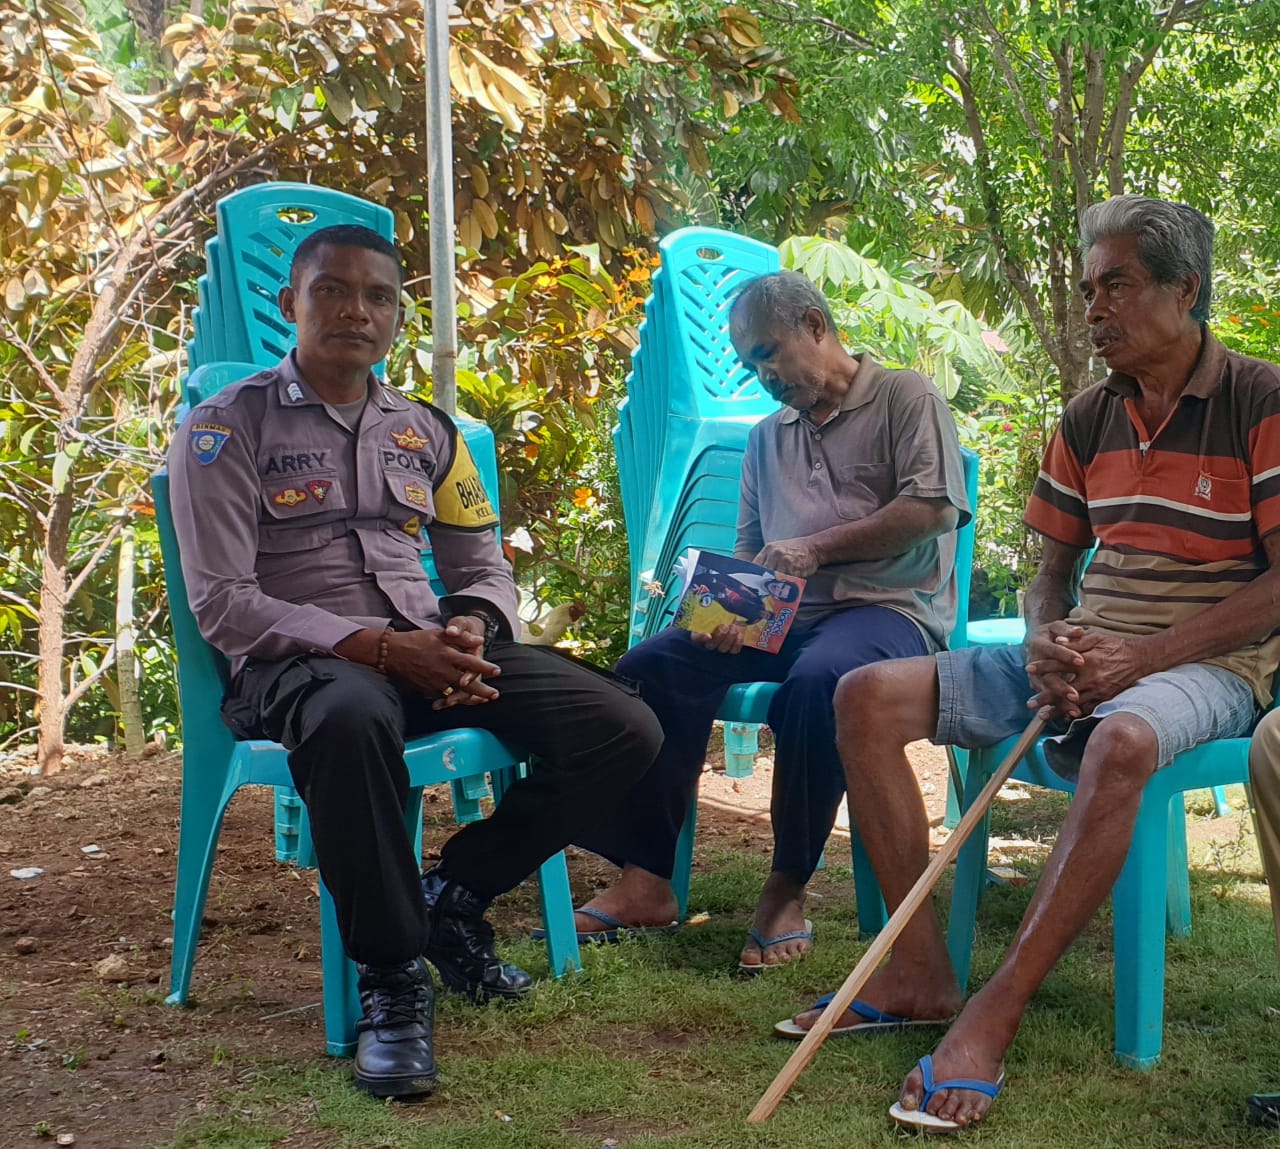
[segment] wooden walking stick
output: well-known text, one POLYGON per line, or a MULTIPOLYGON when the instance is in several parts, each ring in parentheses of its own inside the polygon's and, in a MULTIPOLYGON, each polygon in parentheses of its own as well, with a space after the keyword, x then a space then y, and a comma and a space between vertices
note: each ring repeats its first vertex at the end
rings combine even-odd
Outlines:
POLYGON ((814 1056, 834 1026, 890 949, 898 936, 931 892, 943 870, 956 856, 967 837, 985 814, 1004 783, 1044 730, 1044 722, 1038 715, 1028 725, 981 792, 876 938, 748 1116, 748 1123, 761 1123, 769 1117, 814 1056))

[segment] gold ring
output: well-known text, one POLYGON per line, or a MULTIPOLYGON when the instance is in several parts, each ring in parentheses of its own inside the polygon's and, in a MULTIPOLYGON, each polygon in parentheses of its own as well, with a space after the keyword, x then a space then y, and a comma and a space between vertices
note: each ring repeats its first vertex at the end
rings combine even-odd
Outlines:
POLYGON ((449 697, 454 691, 454 687, 451 685, 449 685, 444 687, 442 691, 441 690, 442 697, 449 697))

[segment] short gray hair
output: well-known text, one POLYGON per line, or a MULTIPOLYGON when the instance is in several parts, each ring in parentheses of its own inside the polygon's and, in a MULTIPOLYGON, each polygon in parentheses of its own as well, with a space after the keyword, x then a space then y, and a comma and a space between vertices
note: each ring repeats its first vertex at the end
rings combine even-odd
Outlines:
POLYGON ((1150 198, 1126 193, 1086 207, 1080 218, 1080 242, 1082 258, 1099 238, 1120 235, 1136 235, 1139 258, 1157 283, 1167 285, 1184 282, 1190 275, 1199 274, 1199 291, 1191 312, 1192 318, 1202 322, 1208 320, 1212 286, 1212 257, 1214 225, 1204 214, 1187 204, 1150 198))
POLYGON ((747 308, 751 315, 768 316, 795 332, 803 332, 805 316, 810 309, 817 308, 824 316, 829 330, 836 333, 836 326, 826 297, 808 278, 798 272, 787 270, 759 276, 748 281, 734 299, 730 315, 731 321, 743 314, 747 308))

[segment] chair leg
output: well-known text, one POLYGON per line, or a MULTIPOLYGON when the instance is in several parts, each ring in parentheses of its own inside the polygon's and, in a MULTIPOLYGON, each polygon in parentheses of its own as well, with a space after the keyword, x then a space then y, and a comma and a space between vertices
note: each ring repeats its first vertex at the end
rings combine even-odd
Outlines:
POLYGON ((305 805, 299 797, 299 810, 297 818, 296 856, 293 860, 296 867, 304 869, 317 869, 317 864, 309 816, 305 805))
POLYGON ((1215 812, 1216 816, 1221 818, 1230 816, 1232 811, 1225 794, 1225 787, 1221 786, 1214 786, 1211 790, 1215 805, 1215 812))
POLYGON ((226 808, 233 793, 223 794, 217 805, 207 802, 202 794, 192 798, 184 797, 180 829, 173 914, 174 930, 169 992, 165 1003, 173 1005, 185 1004, 189 990, 217 842, 226 808))
POLYGON ((356 965, 346 954, 339 931, 333 900, 326 886, 320 881, 320 916, 324 1022, 327 1054, 337 1057, 353 1057, 356 1046, 356 1024, 361 1015, 357 985, 358 973, 356 965))
POLYGON ((677 917, 680 922, 685 921, 687 915, 694 846, 697 822, 697 801, 695 795, 687 814, 676 845, 672 881, 672 886, 677 902, 677 917))
POLYGON ((946 746, 949 771, 947 802, 943 825, 950 830, 959 823, 962 814, 962 799, 970 752, 961 748, 946 746))
POLYGON ((574 909, 564 853, 560 851, 541 865, 538 872, 539 895, 547 945, 549 966, 553 975, 558 978, 570 970, 578 972, 583 968, 574 923, 574 909))
MULTIPOLYGON (((957 857, 947 933, 947 948, 962 994, 966 989, 970 974, 978 904, 986 878, 990 815, 988 811, 962 846, 957 857)), ((973 797, 980 793, 987 781, 992 764, 991 755, 985 751, 974 751, 969 754, 961 806, 967 811, 973 797)))
POLYGON ((873 867, 860 836, 851 826, 851 851, 856 901, 860 932, 863 937, 869 937, 879 933, 887 922, 887 911, 873 867))
POLYGON ((1160 1059, 1164 1007, 1165 941, 1169 820, 1172 805, 1167 796, 1157 792, 1143 796, 1129 853, 1113 892, 1115 971, 1115 1057, 1125 1067, 1143 1070, 1153 1067, 1160 1059))
POLYGON ((725 775, 734 779, 753 776, 755 760, 759 750, 758 733, 760 728, 757 724, 747 723, 724 722, 725 775))
POLYGON ((1177 794, 1170 800, 1169 823, 1167 836, 1166 923, 1168 934, 1175 937, 1189 937, 1192 931, 1185 807, 1182 794, 1177 794))

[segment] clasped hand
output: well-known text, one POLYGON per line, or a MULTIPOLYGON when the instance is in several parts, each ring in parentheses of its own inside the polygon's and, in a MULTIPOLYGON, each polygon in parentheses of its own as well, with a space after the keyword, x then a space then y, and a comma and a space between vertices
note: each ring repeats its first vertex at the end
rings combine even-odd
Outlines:
POLYGON ((498 677, 501 668, 480 656, 484 643, 484 622, 478 618, 464 615, 452 618, 444 629, 426 629, 393 633, 388 644, 386 666, 389 674, 411 684, 426 693, 441 695, 433 704, 433 709, 440 710, 459 705, 479 705, 499 697, 499 692, 484 679, 498 677))
POLYGON ((1091 714, 1097 705, 1114 697, 1148 672, 1140 665, 1140 639, 1122 637, 1056 620, 1037 629, 1028 637, 1026 670, 1035 692, 1027 705, 1047 722, 1066 722, 1091 714))

